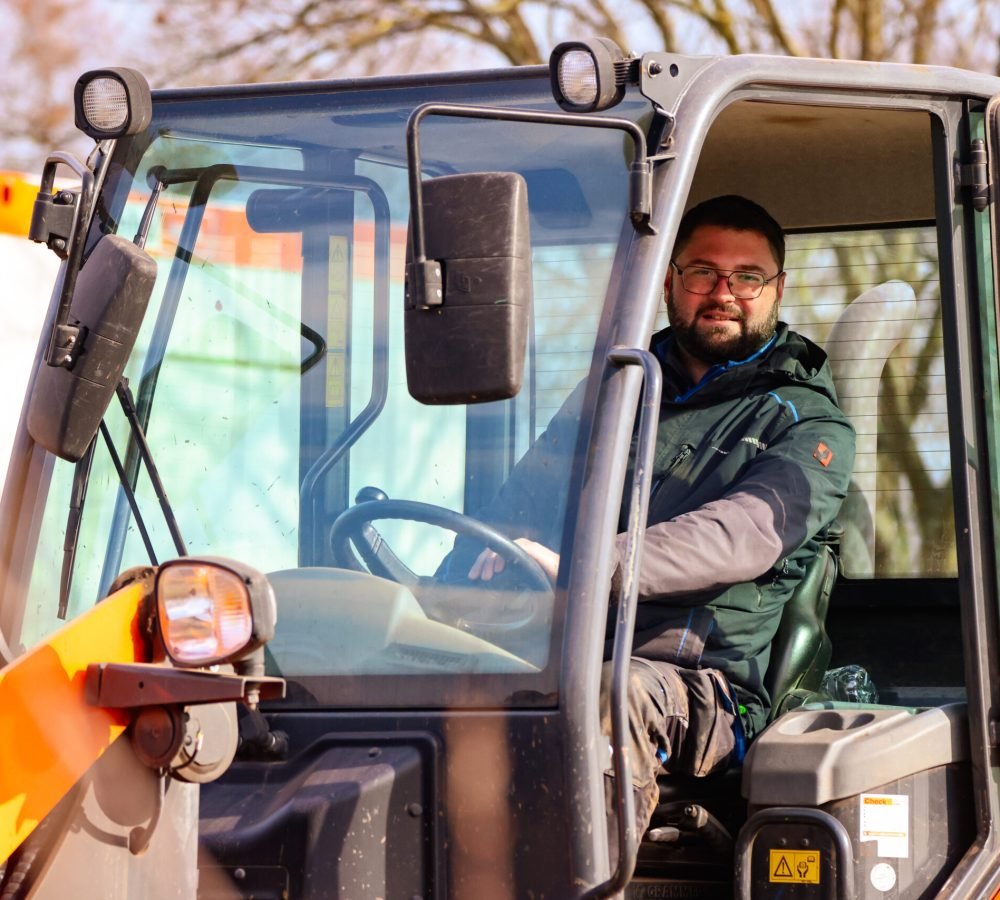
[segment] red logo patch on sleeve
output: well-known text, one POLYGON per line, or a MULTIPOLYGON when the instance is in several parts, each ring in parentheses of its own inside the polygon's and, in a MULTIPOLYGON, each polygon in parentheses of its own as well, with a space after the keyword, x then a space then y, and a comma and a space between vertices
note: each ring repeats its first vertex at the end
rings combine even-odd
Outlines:
POLYGON ((834 456, 833 452, 825 443, 820 442, 813 454, 814 458, 824 467, 828 467, 832 461, 834 456))

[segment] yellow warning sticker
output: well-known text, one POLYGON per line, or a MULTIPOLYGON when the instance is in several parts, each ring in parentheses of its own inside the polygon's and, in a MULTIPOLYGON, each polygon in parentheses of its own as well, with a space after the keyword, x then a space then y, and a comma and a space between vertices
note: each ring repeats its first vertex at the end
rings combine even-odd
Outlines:
POLYGON ((821 855, 819 851, 790 850, 770 849, 769 882, 777 883, 820 884, 820 867, 821 855))
POLYGON ((334 351, 327 353, 326 368, 326 407, 331 408, 343 408, 346 404, 346 389, 345 356, 343 352, 334 351))

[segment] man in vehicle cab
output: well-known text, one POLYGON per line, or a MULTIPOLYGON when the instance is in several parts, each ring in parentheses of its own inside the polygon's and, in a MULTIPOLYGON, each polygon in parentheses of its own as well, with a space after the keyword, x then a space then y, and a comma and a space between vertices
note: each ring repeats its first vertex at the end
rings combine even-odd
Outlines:
MULTIPOLYGON (((824 351, 777 320, 784 288, 785 239, 781 227, 760 205, 732 194, 708 200, 690 209, 681 222, 664 286, 670 326, 652 337, 651 348, 663 367, 663 391, 652 486, 639 578, 639 598, 629 682, 630 747, 638 822, 645 828, 658 800, 656 776, 663 771, 703 776, 740 760, 746 742, 766 726, 771 703, 763 681, 783 607, 819 549, 819 539, 833 521, 846 494, 854 460, 855 434, 837 403, 830 367, 824 351)), ((559 555, 543 543, 521 536, 516 542, 555 580, 559 555)), ((472 563, 469 578, 490 581, 507 563, 487 549, 472 563)), ((558 442, 559 413, 520 465, 532 466, 558 442)), ((602 728, 610 735, 608 699, 610 668, 606 663, 602 681, 602 728)), ((504 506, 517 505, 517 469, 498 498, 504 506)), ((626 535, 620 534, 612 597, 616 596, 626 535)))

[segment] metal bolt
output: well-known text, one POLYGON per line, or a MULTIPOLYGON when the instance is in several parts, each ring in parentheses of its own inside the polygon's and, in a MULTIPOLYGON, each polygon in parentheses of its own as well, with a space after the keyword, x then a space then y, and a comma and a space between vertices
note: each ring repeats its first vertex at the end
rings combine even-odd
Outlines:
POLYGON ((409 815, 413 817, 419 817, 423 814, 422 804, 414 802, 407 805, 406 810, 409 815))
POLYGON ((648 73, 651 77, 655 77, 662 73, 663 69, 662 65, 656 61, 650 61, 648 68, 648 73))
POLYGON ((787 846, 787 839, 785 838, 779 838, 778 843, 779 847, 783 847, 787 846))
POLYGON ((801 841, 801 847, 806 848, 810 847, 810 842, 808 838, 803 838, 801 841))
POLYGON ((234 869, 233 875, 234 879, 238 880, 242 880, 246 878, 246 873, 245 869, 241 868, 234 869))
POLYGON ((54 250, 66 250, 66 241, 60 238, 58 238, 53 240, 51 245, 54 250))
POLYGON ((371 747, 368 751, 368 757, 373 758, 378 757, 381 753, 380 748, 376 747, 371 747))

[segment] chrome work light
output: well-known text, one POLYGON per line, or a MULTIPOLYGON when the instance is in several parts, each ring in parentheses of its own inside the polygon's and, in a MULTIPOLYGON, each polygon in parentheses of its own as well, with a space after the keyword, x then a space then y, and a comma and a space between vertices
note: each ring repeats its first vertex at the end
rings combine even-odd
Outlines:
POLYGON ((242 659, 273 636, 276 618, 276 604, 273 591, 265 576, 246 565, 229 559, 185 557, 163 563, 159 568, 155 584, 158 624, 165 651, 176 665, 184 667, 199 667, 242 659))
POLYGON ((623 99, 633 57, 628 57, 611 39, 595 38, 585 41, 571 41, 558 44, 552 51, 549 64, 551 85, 555 100, 565 111, 583 113, 608 109, 623 99))
POLYGON ((74 92, 75 120, 76 127, 89 136, 99 141, 137 133, 146 128, 151 118, 151 98, 149 86, 144 76, 136 70, 125 68, 106 68, 86 72, 77 81, 74 92))

